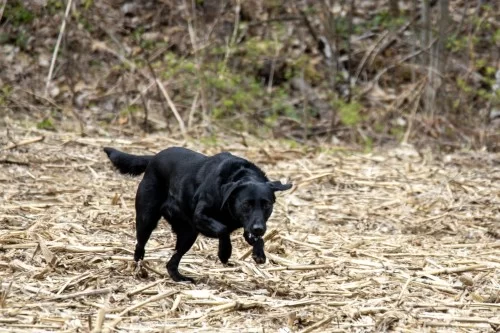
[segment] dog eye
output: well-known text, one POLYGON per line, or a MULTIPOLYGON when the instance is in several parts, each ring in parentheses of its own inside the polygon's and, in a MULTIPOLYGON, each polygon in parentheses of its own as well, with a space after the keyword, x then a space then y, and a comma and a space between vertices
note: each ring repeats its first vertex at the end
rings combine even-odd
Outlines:
POLYGON ((263 201, 265 202, 262 202, 262 205, 263 209, 270 209, 271 207, 271 203, 267 201, 263 201))
POLYGON ((244 210, 250 210, 252 207, 251 203, 248 201, 246 201, 242 203, 241 208, 244 210))

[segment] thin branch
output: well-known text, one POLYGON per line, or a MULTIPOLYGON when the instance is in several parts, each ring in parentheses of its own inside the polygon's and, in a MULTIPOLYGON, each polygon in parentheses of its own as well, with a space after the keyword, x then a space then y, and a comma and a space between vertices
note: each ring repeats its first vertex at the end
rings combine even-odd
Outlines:
POLYGON ((175 117, 179 124, 180 129, 185 139, 187 139, 188 138, 187 133, 184 122, 179 114, 175 105, 172 101, 169 95, 164 87, 161 82, 157 79, 156 78, 156 82, 159 88, 166 100, 175 117))
POLYGON ((3 16, 4 11, 7 3, 7 0, 3 0, 2 2, 2 6, 0 8, 0 22, 3 16))
POLYGON ((58 37, 52 57, 51 63, 46 81, 45 96, 47 96, 54 69, 57 56, 64 32, 65 30, 67 19, 69 15, 70 7, 71 9, 72 0, 68 0, 68 1, 65 13, 63 20, 61 24, 60 31, 58 37))

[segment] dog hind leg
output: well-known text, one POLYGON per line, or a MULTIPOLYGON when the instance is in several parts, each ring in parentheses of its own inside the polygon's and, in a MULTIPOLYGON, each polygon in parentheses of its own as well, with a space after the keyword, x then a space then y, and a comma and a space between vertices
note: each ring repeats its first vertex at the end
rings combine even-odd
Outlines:
POLYGON ((151 185, 153 182, 143 179, 139 185, 136 198, 136 235, 137 239, 134 255, 134 260, 137 262, 144 259, 145 253, 145 247, 153 231, 157 227, 158 222, 161 217, 161 209, 162 199, 161 192, 151 185))
POLYGON ((179 273, 178 268, 180 261, 182 257, 192 246, 196 240, 199 233, 189 227, 183 228, 175 227, 174 231, 177 237, 176 243, 175 250, 176 251, 166 265, 168 273, 173 280, 178 282, 181 281, 187 281, 192 283, 196 282, 191 278, 183 275, 179 273))

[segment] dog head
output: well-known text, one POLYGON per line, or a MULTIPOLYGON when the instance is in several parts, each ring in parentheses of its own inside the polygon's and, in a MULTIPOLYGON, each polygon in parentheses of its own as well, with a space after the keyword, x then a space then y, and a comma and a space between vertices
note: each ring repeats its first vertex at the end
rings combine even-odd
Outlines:
POLYGON ((275 192, 289 190, 293 184, 283 184, 278 181, 259 182, 257 181, 237 181, 222 186, 223 200, 221 208, 227 205, 232 216, 240 222, 246 232, 254 236, 259 237, 263 236, 266 231, 266 223, 272 213, 275 200, 275 192))

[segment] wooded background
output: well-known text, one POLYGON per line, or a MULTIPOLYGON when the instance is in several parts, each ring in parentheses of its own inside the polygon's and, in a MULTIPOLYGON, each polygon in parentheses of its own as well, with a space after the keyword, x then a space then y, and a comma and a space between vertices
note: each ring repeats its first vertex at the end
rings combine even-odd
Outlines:
POLYGON ((14 119, 36 123, 39 128, 57 131, 71 129, 85 135, 97 132, 128 134, 163 131, 168 135, 210 135, 220 130, 249 132, 258 136, 279 138, 302 143, 324 142, 350 145, 366 151, 377 145, 389 145, 404 142, 446 150, 484 148, 498 152, 500 139, 500 26, 498 1, 432 0, 405 1, 385 0, 349 1, 319 0, 286 1, 282 0, 150 0, 146 1, 42 0, 0 0, 0 126, 14 119))

